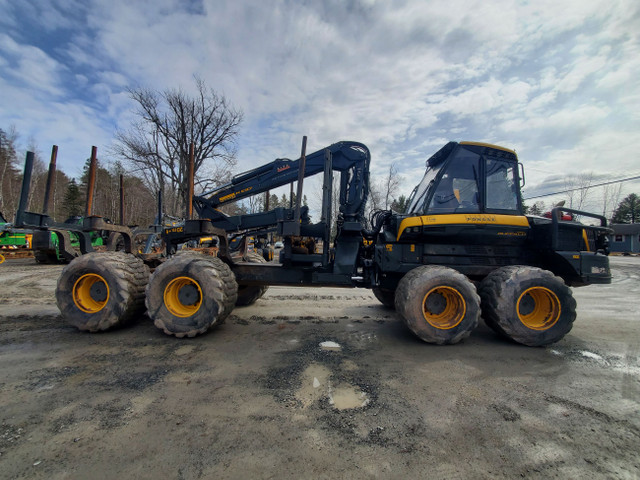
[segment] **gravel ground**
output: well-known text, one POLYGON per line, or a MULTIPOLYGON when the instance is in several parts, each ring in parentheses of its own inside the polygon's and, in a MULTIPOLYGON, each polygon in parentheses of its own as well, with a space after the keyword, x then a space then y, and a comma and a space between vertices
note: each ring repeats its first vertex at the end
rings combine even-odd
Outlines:
POLYGON ((499 339, 483 324, 462 344, 441 347, 424 344, 411 335, 392 310, 386 309, 366 290, 273 287, 253 306, 235 309, 227 323, 195 339, 174 339, 157 330, 146 316, 127 328, 100 334, 84 334, 64 324, 55 304, 54 289, 61 267, 36 265, 32 260, 7 260, 0 268, 0 478, 58 479, 167 478, 185 479, 308 478, 633 478, 640 477, 640 387, 638 294, 640 290, 640 257, 612 257, 614 284, 575 289, 579 314, 571 334, 548 348, 528 348, 499 339))

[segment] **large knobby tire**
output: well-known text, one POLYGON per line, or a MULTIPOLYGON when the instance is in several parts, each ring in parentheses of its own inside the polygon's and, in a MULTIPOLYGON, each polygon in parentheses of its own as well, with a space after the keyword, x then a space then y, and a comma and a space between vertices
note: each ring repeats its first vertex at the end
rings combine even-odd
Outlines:
POLYGON ((144 312, 144 300, 145 290, 149 277, 149 270, 138 257, 119 252, 105 252, 103 253, 89 253, 73 259, 62 271, 56 290, 57 304, 64 319, 79 329, 85 331, 94 332, 101 331, 125 324, 144 312))
POLYGON ((454 344, 467 337, 478 324, 480 315, 480 299, 472 282, 465 276, 450 268, 439 266, 421 266, 410 271, 399 281, 395 296, 395 308, 411 331, 425 342, 437 344, 454 344))
POLYGON ((379 287, 375 287, 371 289, 375 296, 385 307, 393 309, 395 308, 395 290, 388 289, 379 287))
POLYGON ((150 278, 146 293, 146 304, 149 316, 157 327, 167 334, 179 337, 192 337, 205 332, 210 328, 223 322, 233 309, 236 299, 237 285, 234 275, 226 264, 217 258, 193 252, 185 252, 169 259, 158 267, 150 278))
MULTIPOLYGON (((264 295, 268 288, 267 286, 254 286, 238 284, 238 288, 236 306, 247 306, 251 305, 264 295)), ((268 263, 261 255, 253 252, 247 253, 247 261, 254 263, 268 263)))
POLYGON ((482 281, 479 289, 482 305, 482 314, 486 324, 499 333, 518 343, 530 346, 543 346, 559 341, 571 330, 576 316, 576 303, 570 288, 562 280, 551 272, 539 268, 527 266, 507 266, 493 271, 482 281))
POLYGON ((223 284, 225 300, 223 313, 221 318, 218 320, 217 324, 224 323, 226 319, 231 313, 235 307, 239 288, 234 274, 228 265, 218 258, 212 257, 210 260, 216 267, 223 284))
POLYGON ((222 281, 224 293, 224 306, 223 313, 216 323, 216 325, 222 324, 234 309, 237 297, 238 287, 235 276, 229 266, 220 259, 201 252, 186 249, 188 250, 181 250, 174 254, 174 258, 190 256, 192 258, 209 261, 215 266, 222 281))

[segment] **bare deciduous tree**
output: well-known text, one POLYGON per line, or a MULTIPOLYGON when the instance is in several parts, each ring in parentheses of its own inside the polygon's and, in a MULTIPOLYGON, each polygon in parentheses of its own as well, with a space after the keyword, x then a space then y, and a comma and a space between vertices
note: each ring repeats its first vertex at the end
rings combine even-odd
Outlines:
POLYGON ((573 209, 582 210, 589 195, 590 188, 593 183, 593 172, 586 172, 575 176, 569 177, 565 177, 564 181, 568 199, 568 207, 573 209))
POLYGON ((366 212, 367 217, 377 210, 386 210, 390 209, 400 184, 400 180, 396 164, 392 163, 389 167, 387 174, 381 181, 377 182, 371 181, 369 187, 369 195, 367 203, 366 212))
POLYGON ((13 126, 7 131, 0 129, 0 210, 6 216, 7 220, 12 221, 17 207, 20 184, 20 173, 17 167, 16 144, 18 134, 13 126))
POLYGON ((384 208, 385 210, 389 209, 391 205, 398 190, 400 184, 400 180, 397 167, 395 163, 392 163, 389 167, 388 173, 384 180, 384 208))
POLYGON ((601 214, 607 218, 611 218, 614 210, 620 202, 620 198, 622 191, 622 183, 620 182, 612 184, 608 185, 605 185, 602 192, 603 214, 601 214))
MULTIPOLYGON (((330 206, 331 212, 331 218, 325 219, 331 226, 331 239, 335 238, 337 231, 337 219, 339 214, 340 200, 340 175, 336 174, 333 179, 331 190, 330 206)), ((319 176, 313 179, 312 193, 310 201, 315 217, 313 217, 313 221, 320 221, 321 210, 323 198, 322 178, 319 176)), ((278 206, 283 206, 282 200, 278 201, 278 206)), ((270 208, 273 208, 273 195, 270 208)), ((303 201, 306 205, 306 197, 303 197, 303 201)), ((288 208, 288 201, 287 199, 286 207, 288 208)), ((308 183, 304 185, 310 185, 308 183)))
POLYGON ((196 185, 203 191, 226 182, 236 162, 235 138, 243 117, 242 112, 233 108, 225 98, 206 86, 203 80, 195 78, 197 93, 193 98, 180 89, 170 89, 160 92, 143 88, 129 90, 130 97, 137 103, 136 120, 129 130, 116 132, 116 143, 111 149, 114 154, 125 159, 133 169, 133 173, 141 175, 150 189, 164 192, 165 204, 171 214, 182 214, 187 194, 186 182, 188 171, 190 144, 194 143, 194 156, 196 185))
MULTIPOLYGON (((593 184, 594 176, 593 172, 586 172, 575 176, 569 177, 565 177, 564 182, 568 200, 568 207, 577 210, 583 210, 587 201, 591 187, 593 184)), ((574 219, 579 220, 581 216, 577 215, 574 219)))

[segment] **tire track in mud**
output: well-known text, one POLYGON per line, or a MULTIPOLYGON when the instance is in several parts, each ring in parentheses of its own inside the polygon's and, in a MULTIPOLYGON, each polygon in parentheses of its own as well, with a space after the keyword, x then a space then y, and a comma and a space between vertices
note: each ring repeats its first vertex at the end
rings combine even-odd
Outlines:
MULTIPOLYGON (((55 316, 45 315, 38 316, 28 315, 17 315, 13 316, 7 315, 0 315, 0 333, 17 332, 33 332, 45 330, 58 331, 76 331, 76 329, 66 324, 60 315, 55 316)), ((0 345, 10 343, 9 337, 0 340, 0 345)))

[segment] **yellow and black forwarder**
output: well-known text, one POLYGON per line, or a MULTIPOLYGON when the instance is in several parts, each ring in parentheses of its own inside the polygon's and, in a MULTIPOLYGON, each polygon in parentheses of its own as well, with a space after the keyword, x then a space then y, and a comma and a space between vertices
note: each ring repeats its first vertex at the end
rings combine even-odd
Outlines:
POLYGON ((556 207, 549 218, 525 215, 522 202, 523 170, 514 151, 498 146, 473 142, 450 142, 427 160, 425 176, 411 194, 406 212, 376 211, 367 222, 363 215, 369 190, 370 150, 363 144, 346 140, 306 156, 306 136, 299 160, 279 159, 233 178, 229 184, 192 199, 200 218, 185 221, 181 228, 168 228, 162 233, 167 255, 149 278, 143 264, 148 260, 132 251, 131 241, 125 242, 125 251, 101 259, 97 252, 74 259, 63 271, 56 293, 63 316, 82 330, 102 331, 132 318, 144 297, 147 313, 159 329, 176 337, 195 336, 224 321, 235 306, 254 303, 270 285, 368 287, 385 306, 395 308, 411 331, 427 343, 452 344, 466 338, 482 318, 494 331, 524 345, 538 346, 556 342, 571 330, 577 312, 570 287, 611 282, 606 237, 609 232, 605 217, 556 207), (227 216, 217 209, 225 203, 257 195, 286 184, 292 184, 291 206, 249 215, 227 216), (315 174, 323 174, 321 221, 312 224, 307 207, 301 205, 303 179, 315 174), (247 239, 267 232, 285 240, 277 261, 268 262, 249 250, 247 239), (217 257, 178 250, 178 246, 200 237, 217 237, 217 257), (563 211, 598 220, 596 227, 564 219, 563 211), (339 174, 339 212, 332 212, 334 176, 339 174), (292 193, 297 180, 297 196, 292 193))
POLYGON ((374 293, 385 304, 394 305, 413 332, 425 341, 437 343, 453 343, 464 337, 475 327, 480 309, 485 322, 497 332, 525 345, 543 345, 555 342, 568 333, 576 316, 575 302, 568 287, 611 282, 608 258, 606 218, 569 209, 562 210, 597 219, 599 226, 586 226, 576 222, 563 221, 559 207, 552 212, 551 219, 524 214, 520 188, 524 183, 523 170, 514 151, 498 146, 473 142, 450 142, 427 160, 426 174, 410 196, 405 214, 387 214, 375 241, 375 267, 378 273, 374 293))
MULTIPOLYGON (((467 336, 476 326, 481 315, 490 328, 525 345, 543 345, 557 341, 569 331, 577 314, 570 287, 611 281, 607 253, 605 218, 583 212, 572 212, 598 220, 599 227, 564 221, 558 209, 550 219, 524 215, 520 188, 525 180, 514 150, 475 142, 450 142, 427 160, 425 175, 410 197, 406 212, 378 211, 366 226, 363 214, 368 192, 370 153, 365 145, 354 142, 339 142, 305 157, 304 150, 299 160, 280 159, 234 178, 230 184, 194 199, 194 206, 209 228, 217 229, 221 239, 233 232, 273 227, 285 240, 279 263, 266 265, 234 260, 221 241, 220 257, 229 267, 240 287, 240 296, 250 295, 254 302, 268 285, 319 285, 372 288, 379 301, 398 311, 410 329, 425 342, 442 344, 455 343, 467 336), (291 209, 278 209, 254 215, 227 217, 215 209, 231 199, 235 200, 298 180, 299 193, 304 177, 324 173, 321 221, 311 225, 306 209, 298 203, 291 209), (330 249, 331 190, 335 171, 341 174, 337 233, 330 249), (322 252, 299 250, 297 238, 321 239, 322 252)), ((175 269, 165 279, 161 270, 169 267, 171 260, 151 277, 149 290, 161 292, 180 269, 175 269)), ((158 293, 148 305, 150 312, 163 312, 162 297, 158 293)), ((200 281, 193 277, 194 287, 200 281)))

